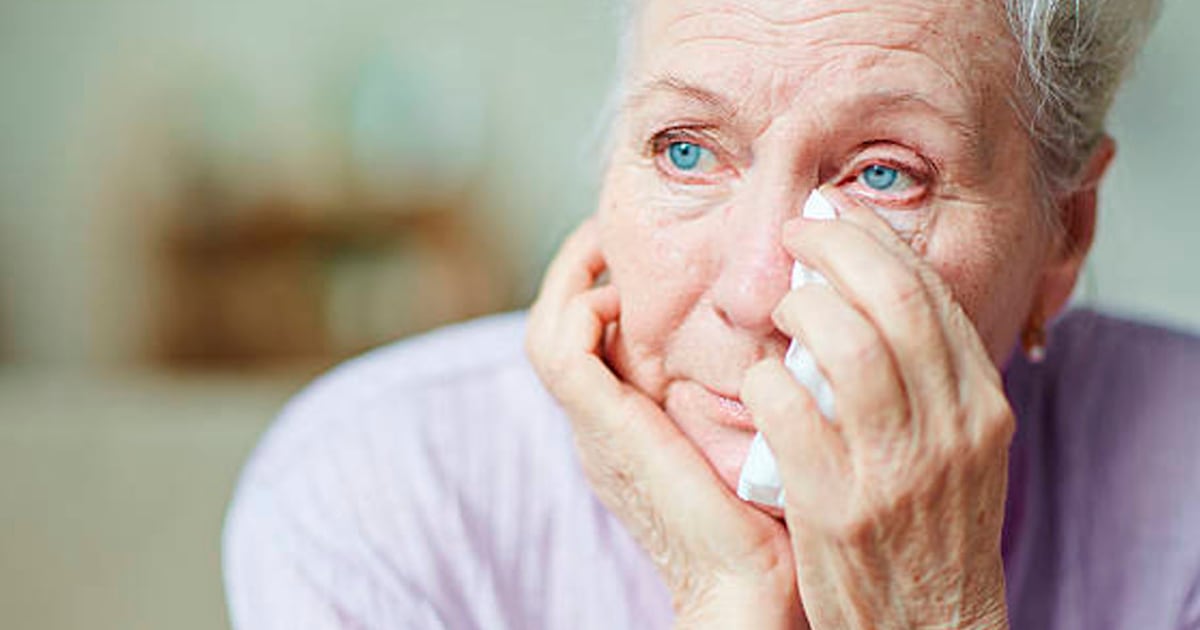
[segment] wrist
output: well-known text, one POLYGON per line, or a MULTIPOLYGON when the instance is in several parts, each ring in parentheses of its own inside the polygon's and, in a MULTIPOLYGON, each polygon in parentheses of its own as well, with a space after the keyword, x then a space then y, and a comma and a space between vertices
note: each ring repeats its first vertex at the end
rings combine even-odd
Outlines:
POLYGON ((678 630, 697 630, 707 628, 759 628, 773 630, 804 630, 808 629, 794 582, 773 585, 771 580, 760 576, 758 580, 732 580, 716 581, 708 587, 685 598, 675 600, 676 617, 674 627, 678 630))
POLYGON ((978 596, 962 609, 966 614, 958 627, 973 630, 1009 630, 1006 599, 1005 579, 1002 562, 997 562, 991 571, 987 572, 988 578, 981 584, 971 585, 978 596))
POLYGON ((959 627, 971 630, 1009 630, 1009 626, 1006 605, 1002 595, 999 600, 994 600, 985 605, 985 609, 965 623, 961 623, 959 627))

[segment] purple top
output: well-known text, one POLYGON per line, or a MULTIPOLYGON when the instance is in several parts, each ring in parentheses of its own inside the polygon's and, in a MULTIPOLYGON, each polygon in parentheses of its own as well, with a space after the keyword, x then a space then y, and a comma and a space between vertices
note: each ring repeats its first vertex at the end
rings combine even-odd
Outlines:
MULTIPOLYGON (((566 417, 538 382, 523 353, 524 314, 510 314, 480 320, 379 349, 332 372, 297 397, 268 432, 244 472, 225 526, 225 583, 234 628, 666 628, 672 619, 669 597, 647 558, 590 491, 575 458, 566 417)), ((1017 629, 1200 628, 1200 338, 1076 310, 1055 325, 1046 362, 1035 367, 1016 357, 1006 371, 1006 384, 1019 421, 1012 457, 1004 548, 1012 626, 1017 629)))

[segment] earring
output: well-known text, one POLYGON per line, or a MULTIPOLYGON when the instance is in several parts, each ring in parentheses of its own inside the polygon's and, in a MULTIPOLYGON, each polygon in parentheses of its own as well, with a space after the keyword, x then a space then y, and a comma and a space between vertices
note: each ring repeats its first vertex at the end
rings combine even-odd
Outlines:
POLYGON ((1046 355, 1046 333, 1040 317, 1032 316, 1021 334, 1021 340, 1023 351, 1030 363, 1038 364, 1044 362, 1046 355))

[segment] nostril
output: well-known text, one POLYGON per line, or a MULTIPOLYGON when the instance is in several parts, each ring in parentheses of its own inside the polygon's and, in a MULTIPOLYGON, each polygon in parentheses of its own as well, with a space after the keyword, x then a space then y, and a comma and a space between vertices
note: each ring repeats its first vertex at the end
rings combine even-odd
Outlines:
MULTIPOLYGON (((718 237, 721 252, 709 294, 716 312, 724 323, 733 328, 749 331, 758 336, 764 336, 775 330, 771 314, 788 289, 792 262, 791 257, 782 246, 781 229, 785 216, 780 212, 745 210, 742 215, 730 218, 718 237)), ((767 203, 753 208, 773 207, 767 203)))
POLYGON ((783 267, 780 271, 760 269, 754 272, 746 270, 730 270, 720 277, 713 293, 713 307, 724 323, 733 328, 739 328, 758 333, 767 334, 775 330, 772 315, 778 303, 786 293, 788 286, 787 268, 783 267))

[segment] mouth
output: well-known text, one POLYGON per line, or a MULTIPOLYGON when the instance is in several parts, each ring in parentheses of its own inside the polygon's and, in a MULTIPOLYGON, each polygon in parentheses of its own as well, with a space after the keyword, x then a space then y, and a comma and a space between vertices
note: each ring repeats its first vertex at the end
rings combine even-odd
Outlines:
POLYGON ((756 429, 751 413, 738 396, 724 393, 731 391, 729 387, 717 388, 697 379, 680 379, 671 384, 663 407, 685 435, 703 454, 726 485, 732 490, 736 490, 740 472, 756 429))
POLYGON ((706 388, 707 392, 713 400, 715 411, 714 417, 718 423, 741 431, 752 432, 757 431, 751 414, 739 398, 725 395, 706 388))

